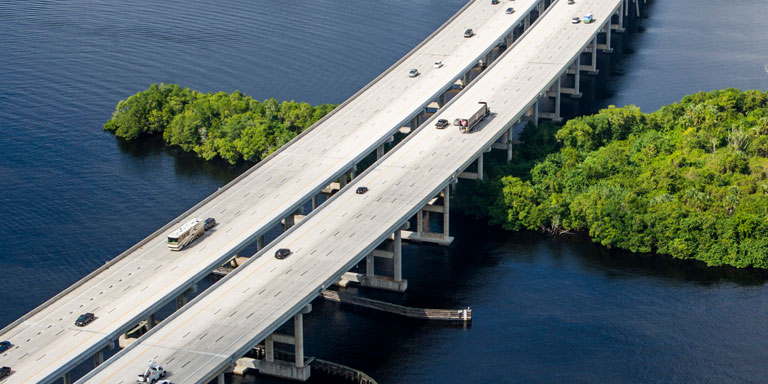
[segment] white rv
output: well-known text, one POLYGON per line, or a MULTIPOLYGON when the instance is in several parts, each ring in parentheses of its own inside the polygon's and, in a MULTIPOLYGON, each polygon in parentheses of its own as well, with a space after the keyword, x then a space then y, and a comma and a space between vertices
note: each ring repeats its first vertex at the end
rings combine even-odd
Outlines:
POLYGON ((175 230, 168 236, 167 243, 168 247, 172 250, 178 251, 182 249, 187 245, 202 235, 205 232, 203 220, 196 218, 191 220, 175 230))
POLYGON ((144 373, 137 376, 137 382, 144 382, 154 384, 162 378, 166 376, 166 372, 164 368, 156 363, 154 359, 150 361, 150 362, 144 373))

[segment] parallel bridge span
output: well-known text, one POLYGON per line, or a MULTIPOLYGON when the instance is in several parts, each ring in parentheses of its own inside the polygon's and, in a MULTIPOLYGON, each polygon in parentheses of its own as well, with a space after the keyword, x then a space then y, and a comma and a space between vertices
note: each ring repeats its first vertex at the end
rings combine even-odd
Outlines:
POLYGON ((358 162, 371 153, 384 154, 384 146, 403 125, 418 126, 426 117, 425 108, 433 103, 444 104, 456 93, 453 89, 458 80, 464 85, 478 73, 478 60, 486 64, 498 54, 499 46, 509 45, 543 10, 549 0, 518 0, 514 3, 517 13, 506 15, 504 9, 483 0, 470 2, 418 46, 322 120, 229 184, 108 263, 0 331, 0 340, 11 340, 16 347, 0 355, 0 365, 12 366, 13 374, 0 383, 46 383, 62 379, 68 384, 70 370, 92 357, 100 364, 105 349, 113 348, 118 337, 145 319, 150 319, 157 310, 176 300, 179 307, 186 301, 187 293, 199 281, 254 241, 263 246, 263 234, 286 218, 293 219, 293 214, 337 179, 343 185, 358 162), (165 238, 175 227, 193 217, 215 217, 220 224, 212 231, 181 252, 170 252, 165 244, 165 238), (74 318, 85 312, 95 312, 97 319, 85 328, 74 327, 74 318), (474 28, 476 35, 468 39, 462 36, 467 27, 474 28), (422 75, 411 79, 407 75, 411 68, 418 68, 422 75), (444 63, 443 68, 433 68, 432 63, 438 59, 444 63))
MULTIPOLYGON (((611 19, 620 19, 626 0, 578 0, 572 6, 563 1, 554 4, 539 21, 539 25, 513 46, 468 88, 395 148, 330 200, 268 246, 251 259, 146 335, 82 379, 84 383, 130 383, 152 357, 166 365, 172 381, 182 383, 205 383, 217 377, 223 382, 221 373, 233 368, 251 348, 264 340, 268 351, 274 341, 293 342, 297 347, 296 370, 301 371, 304 365, 303 354, 302 314, 308 311, 310 302, 351 268, 372 253, 377 246, 395 233, 395 238, 405 222, 420 211, 433 197, 446 190, 464 170, 490 150, 499 138, 507 136, 514 125, 538 107, 540 100, 562 90, 563 79, 574 66, 580 66, 582 53, 596 51, 601 45, 597 38, 600 31, 609 36, 614 26, 611 19), (476 111, 479 101, 486 101, 493 112, 474 134, 462 134, 453 127, 437 131, 432 123, 434 119, 464 117, 476 111), (290 337, 272 334, 293 316, 296 335, 290 337), (592 13, 597 22, 590 24, 570 22, 573 16, 592 13), (294 253, 288 259, 278 260, 271 256, 279 248, 291 248, 294 253), (361 195, 355 193, 355 187, 366 186, 370 191, 361 195)), ((259 369, 270 369, 268 363, 259 369)))

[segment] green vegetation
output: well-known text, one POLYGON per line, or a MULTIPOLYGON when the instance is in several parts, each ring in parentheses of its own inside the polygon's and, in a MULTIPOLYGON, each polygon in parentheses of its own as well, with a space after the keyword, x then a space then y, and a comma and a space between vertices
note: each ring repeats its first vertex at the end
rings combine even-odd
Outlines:
POLYGON ((104 125, 104 129, 126 140, 136 139, 143 135, 162 134, 166 144, 179 146, 186 151, 193 151, 208 161, 218 156, 232 164, 242 160, 256 162, 267 156, 331 111, 336 105, 325 104, 314 107, 306 103, 297 103, 293 101, 279 103, 274 98, 259 102, 237 91, 231 94, 222 92, 205 94, 173 84, 152 84, 148 89, 119 102, 110 120, 104 125))
POLYGON ((728 90, 688 95, 681 102, 666 106, 655 112, 644 115, 637 107, 608 108, 595 115, 571 120, 555 134, 560 148, 535 165, 530 171, 491 180, 485 188, 496 194, 495 203, 488 213, 492 220, 510 230, 585 231, 596 241, 607 247, 617 247, 636 252, 654 252, 684 259, 699 259, 710 265, 768 268, 768 92, 728 90))

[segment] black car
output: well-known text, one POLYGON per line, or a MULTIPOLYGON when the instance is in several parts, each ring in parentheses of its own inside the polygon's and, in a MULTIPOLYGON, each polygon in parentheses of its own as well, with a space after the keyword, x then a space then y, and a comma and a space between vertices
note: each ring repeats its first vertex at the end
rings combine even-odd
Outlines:
POLYGON ((0 368, 0 377, 9 376, 10 376, 11 372, 11 368, 6 366, 4 366, 0 368))
POLYGON ((473 36, 474 34, 473 30, 470 28, 465 31, 464 36, 465 38, 469 38, 473 36))
POLYGON ((88 324, 94 320, 95 320, 95 315, 92 313, 86 313, 82 314, 76 319, 75 324, 76 326, 81 327, 82 327, 88 324))
POLYGON ((9 341, 4 341, 0 342, 0 352, 3 352, 11 348, 12 347, 12 343, 9 341))
POLYGON ((443 129, 449 125, 449 121, 445 119, 440 119, 436 122, 435 127, 439 129, 443 129))
POLYGON ((204 230, 206 230, 206 231, 212 228, 216 225, 216 220, 213 218, 206 218, 204 222, 204 230))
POLYGON ((280 259, 281 260, 286 258, 292 254, 292 251, 289 249, 285 248, 281 248, 276 251, 275 256, 276 259, 280 259))
POLYGON ((491 0, 491 4, 494 5, 499 4, 499 0, 491 0))
POLYGON ((365 194, 368 190, 368 188, 363 186, 364 187, 358 187, 356 190, 356 194, 361 194, 359 195, 365 194))

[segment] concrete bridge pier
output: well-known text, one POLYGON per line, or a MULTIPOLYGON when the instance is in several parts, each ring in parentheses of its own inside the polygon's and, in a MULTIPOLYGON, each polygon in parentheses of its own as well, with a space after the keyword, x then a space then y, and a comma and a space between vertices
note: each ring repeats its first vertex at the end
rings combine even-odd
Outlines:
POLYGON ((545 93, 545 97, 540 101, 547 105, 547 110, 539 113, 539 117, 548 119, 556 123, 560 123, 562 120, 561 113, 561 78, 557 78, 545 93))
POLYGON ((62 376, 62 383, 65 384, 72 384, 71 376, 69 372, 68 372, 63 375, 62 376))
POLYGON ((599 71, 597 67, 597 34, 591 43, 587 46, 584 52, 581 56, 582 62, 580 67, 582 71, 586 71, 590 75, 598 75, 599 71), (584 57, 588 59, 589 64, 585 65, 583 62, 584 57))
MULTIPOLYGON (((444 246, 448 246, 452 244, 454 238, 449 235, 450 213, 450 186, 446 186, 437 196, 429 200, 425 206, 416 214, 416 232, 404 231, 403 238, 410 241, 431 243, 444 246), (440 232, 431 232, 429 225, 429 218, 431 213, 435 213, 442 214, 443 220, 442 228, 440 232)), ((479 174, 482 174, 482 160, 479 160, 479 174)), ((478 159, 482 159, 482 153, 478 159)))
POLYGON ((176 298, 176 310, 178 310, 182 308, 189 300, 189 296, 197 292, 197 284, 193 284, 191 287, 181 294, 176 298))
POLYGON ((598 37, 602 37, 602 43, 597 43, 597 48, 602 50, 605 53, 612 53, 613 49, 611 43, 611 33, 612 29, 609 22, 602 29, 602 30, 598 32, 598 37))
POLYGON ((621 3, 617 12, 611 19, 611 28, 617 32, 622 33, 625 31, 624 24, 624 13, 625 5, 626 1, 621 3), (614 19, 616 20, 614 23, 614 19))
POLYGON ((511 125, 505 133, 494 143, 491 146, 492 149, 506 150, 507 154, 507 162, 510 162, 512 160, 513 152, 513 141, 514 127, 521 121, 519 120, 511 125))
POLYGON ((297 381, 304 382, 310 378, 310 368, 304 356, 303 333, 303 315, 311 312, 311 303, 294 315, 294 336, 273 333, 264 340, 264 358, 260 360, 244 357, 237 360, 233 370, 235 374, 241 375, 248 369, 254 369, 258 370, 260 374, 270 376, 297 381), (278 360, 275 357, 274 343, 288 344, 294 346, 294 362, 278 360))
MULTIPOLYGON (((359 282, 361 286, 371 288, 400 292, 404 292, 407 288, 407 280, 402 278, 402 232, 409 227, 407 221, 403 226, 395 232, 390 240, 386 240, 376 249, 370 254, 366 256, 366 271, 365 275, 359 277, 359 282), (375 272, 375 258, 392 259, 393 277, 378 275, 375 272)), ((341 286, 346 286, 346 282, 352 280, 347 278, 342 278, 341 286)))
POLYGON ((581 73, 580 65, 580 61, 578 57, 571 65, 561 79, 561 93, 569 95, 574 99, 581 98, 582 94, 580 90, 580 71, 581 73))

